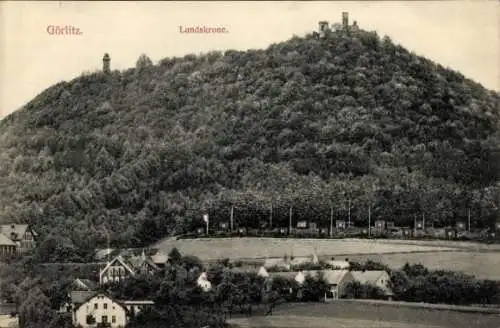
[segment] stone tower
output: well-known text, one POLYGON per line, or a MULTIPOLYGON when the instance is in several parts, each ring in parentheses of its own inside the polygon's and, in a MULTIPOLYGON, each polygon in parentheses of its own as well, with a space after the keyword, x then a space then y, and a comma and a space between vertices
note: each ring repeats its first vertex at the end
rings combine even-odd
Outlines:
POLYGON ((329 23, 326 21, 320 21, 319 24, 319 33, 321 37, 323 37, 325 36, 325 32, 329 29, 328 28, 329 23))
POLYGON ((348 12, 342 12, 342 25, 344 29, 347 29, 349 25, 348 19, 349 21, 349 16, 348 12))
POLYGON ((103 59, 103 72, 106 73, 110 73, 110 57, 108 53, 105 53, 103 59))

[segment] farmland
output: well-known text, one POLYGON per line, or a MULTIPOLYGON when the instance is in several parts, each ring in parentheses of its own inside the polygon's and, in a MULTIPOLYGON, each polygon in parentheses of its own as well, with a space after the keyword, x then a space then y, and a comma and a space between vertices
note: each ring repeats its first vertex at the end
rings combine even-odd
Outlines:
POLYGON ((239 327, 268 328, 293 328, 297 327, 324 328, 336 327, 349 328, 370 327, 384 328, 388 327, 403 328, 449 328, 453 327, 470 328, 476 327, 487 328, 498 328, 500 320, 499 315, 473 313, 439 310, 432 310, 420 308, 411 308, 388 305, 377 305, 345 302, 341 301, 333 303, 287 304, 282 305, 275 310, 272 316, 234 319, 230 321, 239 327))
POLYGON ((256 259, 276 257, 282 257, 286 254, 296 256, 309 256, 315 251, 320 258, 333 256, 346 257, 353 260, 363 261, 370 259, 385 263, 394 268, 400 267, 407 262, 414 263, 421 263, 430 268, 437 269, 459 270, 480 277, 500 280, 500 252, 497 245, 485 245, 469 243, 449 242, 386 240, 338 239, 334 240, 306 239, 241 238, 217 238, 215 239, 187 239, 181 240, 167 239, 155 245, 167 253, 176 246, 182 253, 195 255, 204 260, 209 260, 225 258, 236 259, 256 259))

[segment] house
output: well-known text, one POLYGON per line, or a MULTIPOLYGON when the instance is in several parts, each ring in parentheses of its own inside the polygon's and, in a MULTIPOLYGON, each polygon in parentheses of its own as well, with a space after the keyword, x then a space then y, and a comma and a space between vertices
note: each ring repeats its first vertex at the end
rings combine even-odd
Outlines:
POLYGON ((6 224, 0 226, 0 233, 6 236, 12 241, 18 245, 17 252, 24 253, 30 251, 36 247, 35 240, 38 234, 32 230, 28 224, 6 224))
POLYGON ((169 260, 169 256, 159 250, 155 253, 155 254, 151 256, 151 260, 157 267, 162 268, 164 267, 169 260))
POLYGON ((203 291, 206 292, 210 291, 212 287, 212 285, 210 281, 208 279, 206 272, 202 272, 197 280, 197 285, 202 288, 203 291))
POLYGON ((387 221, 386 224, 386 228, 388 229, 392 229, 396 228, 395 222, 393 221, 387 221))
POLYGON ((12 255, 18 253, 18 244, 17 244, 5 235, 2 233, 0 233, 0 257, 4 257, 12 255))
POLYGON ((76 326, 81 326, 85 328, 95 327, 98 324, 106 324, 111 328, 125 327, 128 322, 128 319, 134 314, 132 308, 140 303, 141 308, 146 305, 154 304, 150 301, 134 301, 130 304, 126 304, 122 301, 115 300, 103 293, 91 292, 83 292, 78 295, 74 294, 72 299, 73 311, 73 324, 76 326), (129 308, 132 310, 129 312, 129 308))
POLYGON ((390 286, 390 277, 388 273, 384 270, 367 270, 363 271, 351 271, 352 275, 356 281, 362 284, 367 284, 376 287, 380 288, 384 294, 385 297, 391 300, 394 295, 390 286))
POLYGON ((330 269, 339 270, 347 270, 350 268, 350 264, 348 259, 347 258, 344 260, 334 260, 336 259, 332 257, 331 259, 325 262, 325 263, 330 269))
MULTIPOLYGON (((168 261, 168 257, 156 249, 126 249, 128 250, 119 251, 119 255, 115 256, 112 260, 108 261, 105 267, 99 272, 99 283, 102 285, 111 282, 119 282, 131 276, 139 274, 153 274, 161 270, 161 266, 165 265, 166 261, 168 261), (158 262, 159 266, 154 262, 158 262)), ((117 254, 113 252, 112 254, 117 254)))
POLYGON ((345 289, 348 284, 355 281, 350 271, 346 270, 319 270, 317 271, 302 271, 298 273, 295 277, 295 279, 299 285, 302 285, 308 275, 315 277, 319 277, 321 274, 324 278, 326 283, 328 284, 329 288, 325 293, 325 301, 335 300, 340 298, 345 295, 345 289))

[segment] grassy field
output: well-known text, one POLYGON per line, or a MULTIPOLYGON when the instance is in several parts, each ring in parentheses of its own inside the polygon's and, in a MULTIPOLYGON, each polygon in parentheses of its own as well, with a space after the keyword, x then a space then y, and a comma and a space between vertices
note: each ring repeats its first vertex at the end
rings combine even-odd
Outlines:
POLYGON ((169 252, 173 247, 177 247, 182 253, 187 254, 195 255, 205 260, 227 258, 233 259, 252 258, 263 258, 282 257, 286 254, 296 256, 307 256, 311 255, 315 252, 320 255, 376 254, 410 252, 416 252, 447 251, 456 249, 452 247, 418 245, 384 242, 373 240, 363 240, 341 239, 334 240, 318 239, 295 239, 261 238, 217 238, 211 239, 183 239, 179 240, 171 239, 167 239, 152 247, 158 247, 165 252, 169 252))
POLYGON ((484 328, 500 328, 500 317, 496 315, 457 312, 453 311, 433 310, 414 308, 408 308, 395 306, 363 304, 343 302, 331 303, 291 304, 282 305, 275 310, 272 316, 265 316, 233 319, 229 321, 243 328, 293 328, 297 327, 320 328, 329 328, 333 327, 340 328, 387 328, 391 327, 398 328, 471 328, 479 327, 484 328))

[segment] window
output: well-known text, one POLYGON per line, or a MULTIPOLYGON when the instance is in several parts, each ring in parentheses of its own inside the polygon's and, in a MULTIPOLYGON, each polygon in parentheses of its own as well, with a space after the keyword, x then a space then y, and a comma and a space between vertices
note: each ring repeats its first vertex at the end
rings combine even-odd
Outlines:
POLYGON ((107 309, 107 303, 104 303, 103 306, 104 309, 107 309))
POLYGON ((112 323, 116 323, 116 316, 112 316, 112 320, 111 318, 112 322, 112 323))
POLYGON ((103 314, 101 322, 103 323, 107 323, 108 321, 108 316, 104 315, 103 314))
POLYGON ((95 303, 94 305, 94 309, 98 309, 98 303, 95 303))

